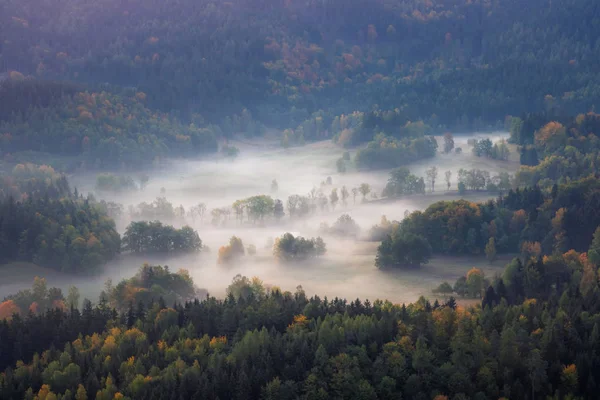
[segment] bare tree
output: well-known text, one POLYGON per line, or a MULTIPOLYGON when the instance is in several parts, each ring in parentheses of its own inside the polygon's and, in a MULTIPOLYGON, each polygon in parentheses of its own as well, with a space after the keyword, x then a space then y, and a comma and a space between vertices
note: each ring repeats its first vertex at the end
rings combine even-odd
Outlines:
POLYGON ((426 171, 426 174, 428 179, 431 183, 431 191, 434 192, 435 186, 435 182, 437 178, 438 174, 438 172, 437 167, 433 166, 426 171))
POLYGON ((448 132, 444 134, 444 152, 446 153, 450 153, 454 147, 454 141, 453 137, 451 133, 448 132))
POLYGON ((329 197, 332 210, 334 210, 339 200, 339 197, 337 192, 337 188, 333 188, 329 197))
POLYGON ((341 190, 341 197, 343 205, 346 206, 347 204, 347 198, 349 197, 349 193, 347 188, 345 187, 347 186, 343 186, 341 190))
POLYGON ((445 180, 447 184, 447 190, 449 190, 451 186, 451 180, 452 172, 450 171, 446 171, 445 174, 445 180))
POLYGON ((369 184, 365 183, 362 183, 359 188, 358 190, 359 190, 363 197, 363 201, 365 201, 367 195, 371 192, 371 188, 369 184))

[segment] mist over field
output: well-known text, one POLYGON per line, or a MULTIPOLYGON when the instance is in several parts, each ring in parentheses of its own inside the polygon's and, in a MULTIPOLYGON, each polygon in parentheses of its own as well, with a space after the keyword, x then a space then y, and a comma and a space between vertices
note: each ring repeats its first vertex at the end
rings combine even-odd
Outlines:
MULTIPOLYGON (((486 261, 463 257, 435 258, 427 265, 415 270, 381 271, 373 266, 378 243, 363 240, 368 230, 385 215, 389 220, 401 220, 407 212, 421 210, 436 201, 460 198, 456 190, 458 169, 480 168, 494 174, 501 172, 514 173, 518 166, 514 153, 509 161, 499 161, 473 156, 467 143, 468 138, 489 138, 494 142, 508 137, 506 132, 455 135, 455 146, 464 149, 463 153, 438 154, 433 158, 409 164, 410 172, 423 177, 427 168, 437 166, 439 173, 435 192, 424 195, 412 195, 397 199, 373 199, 370 194, 364 204, 359 193, 354 201, 351 194, 346 206, 340 202, 335 209, 320 210, 306 218, 290 219, 287 214, 278 222, 238 222, 232 214, 227 223, 214 226, 210 221, 210 210, 221 207, 229 207, 237 200, 260 194, 267 194, 286 203, 288 197, 295 194, 305 195, 331 177, 332 185, 322 187, 326 196, 334 188, 345 186, 350 189, 367 182, 379 197, 389 177, 389 170, 358 172, 352 169, 342 174, 337 172, 335 162, 344 150, 328 140, 283 150, 278 143, 264 139, 230 141, 241 149, 237 159, 169 160, 168 168, 148 171, 149 181, 144 190, 117 194, 96 191, 96 174, 75 174, 69 177, 71 184, 82 193, 93 192, 97 199, 117 202, 124 206, 124 214, 115 221, 120 234, 132 220, 127 209, 142 202, 150 203, 158 197, 164 197, 175 207, 182 205, 186 210, 201 202, 206 204, 206 215, 202 220, 190 218, 160 221, 178 227, 188 224, 197 231, 206 249, 199 254, 170 257, 135 256, 126 253, 104 267, 101 273, 93 276, 73 276, 28 265, 26 270, 17 264, 9 267, 13 272, 0 283, 0 298, 30 286, 34 276, 46 276, 49 286, 56 286, 66 291, 70 285, 76 285, 84 296, 96 301, 108 278, 116 283, 135 274, 143 263, 167 265, 173 270, 187 269, 197 286, 218 297, 224 297, 226 288, 236 274, 259 277, 264 283, 292 291, 300 284, 307 293, 330 297, 384 299, 396 302, 413 302, 421 295, 428 295, 442 280, 451 282, 477 264, 489 277, 502 270, 501 262, 489 267, 486 261), (272 241, 286 232, 305 237, 323 236, 327 246, 327 254, 320 259, 295 265, 281 265, 273 258, 272 241), (234 235, 242 239, 245 246, 256 245, 257 255, 247 255, 231 266, 217 264, 217 250, 234 235), (349 214, 361 228, 361 235, 357 240, 324 235, 319 229, 322 223, 332 224, 343 214, 349 214), (446 170, 452 171, 451 188, 448 193, 443 176, 446 170), (274 179, 278 182, 277 192, 271 192, 271 184, 274 179)), ((484 191, 467 193, 463 197, 475 201, 496 197, 484 191)))

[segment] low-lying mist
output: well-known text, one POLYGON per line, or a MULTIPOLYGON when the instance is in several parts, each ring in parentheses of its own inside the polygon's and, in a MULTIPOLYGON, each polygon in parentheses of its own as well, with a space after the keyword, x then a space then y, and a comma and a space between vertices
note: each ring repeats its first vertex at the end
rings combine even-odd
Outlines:
MULTIPOLYGON (((256 195, 265 194, 281 200, 285 206, 288 196, 296 194, 305 195, 331 177, 332 184, 323 186, 324 195, 329 195, 332 189, 346 186, 349 190, 367 182, 379 196, 387 181, 389 171, 358 172, 350 170, 342 175, 336 171, 336 161, 344 150, 330 142, 321 142, 283 150, 278 144, 261 141, 247 143, 235 142, 241 153, 235 160, 171 161, 168 169, 147 172, 149 180, 144 190, 126 193, 97 193, 95 189, 95 175, 85 174, 72 176, 69 181, 82 193, 92 192, 97 198, 124 204, 124 213, 116 222, 121 235, 132 219, 127 208, 143 202, 150 203, 158 197, 164 197, 176 207, 180 205, 187 209, 202 202, 207 206, 204 218, 165 220, 160 222, 177 226, 188 224, 197 230, 206 249, 198 254, 173 257, 141 257, 125 254, 105 268, 101 274, 94 276, 71 276, 27 265, 13 265, 5 276, 12 276, 0 283, 0 298, 30 286, 35 275, 46 276, 49 285, 66 289, 71 285, 78 286, 83 296, 96 301, 106 280, 111 279, 115 283, 134 274, 144 262, 169 266, 172 270, 187 269, 198 287, 207 289, 211 295, 222 297, 235 274, 257 276, 265 282, 292 291, 300 284, 308 294, 332 297, 386 299, 396 302, 410 302, 422 295, 430 295, 432 289, 444 280, 452 282, 478 262, 487 274, 498 271, 500 267, 488 267, 480 260, 475 261, 464 258, 434 259, 420 270, 381 271, 375 268, 374 261, 378 243, 326 235, 319 228, 322 223, 332 224, 343 214, 349 214, 359 226, 363 235, 385 215, 390 220, 401 220, 406 212, 424 208, 435 201, 459 198, 457 193, 446 194, 445 171, 452 170, 451 190, 456 190, 457 170, 479 168, 493 173, 515 171, 518 165, 513 154, 509 162, 473 157, 466 140, 474 135, 455 136, 455 146, 463 148, 463 153, 439 154, 434 158, 407 165, 413 174, 424 177, 426 168, 437 166, 439 173, 435 193, 409 196, 401 199, 373 199, 370 194, 364 203, 359 193, 354 201, 352 193, 344 206, 340 200, 337 207, 317 211, 311 217, 291 219, 286 214, 279 222, 269 221, 264 223, 238 222, 232 213, 227 223, 214 226, 211 222, 211 209, 231 206, 235 201, 256 195), (309 238, 322 235, 327 245, 327 254, 319 259, 299 264, 279 264, 273 256, 269 243, 286 232, 309 238), (242 239, 244 246, 255 245, 258 252, 254 255, 247 255, 231 266, 217 264, 217 251, 234 235, 242 239), (271 189, 273 179, 279 184, 276 192, 271 189)), ((483 192, 466 194, 472 200, 482 200, 493 196, 483 192)), ((503 133, 477 134, 495 141, 508 136, 503 133)))

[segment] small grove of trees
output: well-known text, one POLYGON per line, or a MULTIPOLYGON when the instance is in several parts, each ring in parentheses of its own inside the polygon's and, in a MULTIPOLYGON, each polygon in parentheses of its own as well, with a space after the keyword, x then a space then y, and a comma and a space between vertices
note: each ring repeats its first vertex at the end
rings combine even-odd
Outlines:
POLYGON ((406 167, 400 167, 391 171, 386 186, 383 191, 381 196, 388 197, 396 197, 404 195, 414 194, 418 193, 423 195, 425 192, 425 182, 423 178, 420 178, 410 173, 410 170, 406 167))
POLYGON ((433 293, 445 296, 456 294, 462 297, 471 298, 483 298, 486 288, 489 287, 490 283, 486 278, 482 270, 478 268, 472 268, 467 273, 467 274, 458 278, 453 287, 447 282, 441 283, 438 287, 433 290, 433 293))
POLYGON ((275 202, 271 196, 263 195, 257 195, 234 202, 232 206, 235 216, 238 221, 243 222, 245 215, 248 220, 254 223, 258 221, 263 221, 266 216, 273 215, 278 219, 282 217, 283 209, 281 202, 275 202))
POLYGON ((459 190, 474 190, 476 191, 485 189, 494 192, 498 191, 505 192, 511 189, 513 180, 512 176, 505 172, 501 172, 497 175, 492 177, 488 171, 477 169, 466 170, 461 168, 458 172, 458 184, 459 190))
POLYGON ((454 149, 455 143, 454 144, 454 139, 451 133, 448 132, 444 134, 444 153, 448 154, 449 153, 454 149))
POLYGON ((206 295, 206 291, 195 287, 192 279, 187 270, 181 269, 176 273, 171 272, 168 266, 152 266, 148 264, 144 264, 139 270, 136 275, 131 278, 123 280, 113 287, 111 284, 107 285, 107 292, 105 292, 111 305, 122 312, 129 308, 132 314, 131 306, 139 307, 140 303, 146 307, 153 302, 161 301, 167 304, 173 304, 177 302, 183 302, 198 296, 206 295))
POLYGON ((25 261, 33 262, 39 265, 67 272, 92 271, 114 258, 121 248, 121 241, 113 220, 108 217, 100 207, 95 207, 89 199, 74 198, 58 200, 40 196, 34 196, 24 201, 15 202, 12 197, 0 201, 0 262, 25 261))
POLYGON ((122 239, 124 250, 139 254, 156 253, 184 253, 200 251, 202 247, 202 242, 195 230, 188 226, 177 229, 172 226, 164 225, 158 221, 148 222, 144 220, 139 222, 133 222, 127 227, 122 239))
POLYGON ((97 175, 96 182, 96 190, 99 191, 122 192, 127 191, 134 191, 139 189, 134 179, 130 176, 117 175, 110 173, 105 173, 97 175))
POLYGON ((380 223, 372 227, 367 234, 367 240, 374 241, 383 241, 387 236, 392 234, 393 230, 400 224, 396 221, 389 221, 384 214, 381 218, 380 223))
POLYGON ((427 264, 432 254, 432 250, 431 246, 425 238, 419 235, 415 235, 410 233, 402 233, 395 229, 392 234, 387 236, 378 247, 375 264, 379 268, 418 267, 423 264, 427 264))
POLYGON ((45 278, 35 277, 31 289, 27 289, 21 290, 15 294, 7 296, 0 304, 0 320, 5 319, 11 319, 13 314, 26 315, 30 313, 33 315, 40 315, 49 310, 57 309, 62 310, 66 310, 72 307, 75 308, 79 307, 80 299, 79 290, 74 286, 70 287, 66 299, 61 289, 54 287, 48 288, 47 283, 45 278))
POLYGON ((227 144, 221 147, 221 153, 224 157, 233 159, 235 158, 239 155, 240 149, 232 145, 227 145, 227 144))
POLYGON ((290 233, 286 233, 281 237, 276 239, 273 249, 273 253, 276 259, 281 262, 288 262, 301 261, 322 256, 326 253, 326 245, 322 238, 320 237, 308 239, 300 236, 294 236, 290 233))
POLYGON ((232 236, 229 241, 229 245, 221 246, 219 249, 218 254, 218 258, 217 262, 220 264, 229 264, 237 260, 245 255, 245 250, 244 245, 241 239, 235 236, 232 236))
POLYGON ((435 190, 435 183, 438 175, 438 171, 437 167, 433 166, 426 170, 426 174, 427 178, 431 185, 431 191, 434 192, 435 190))
POLYGON ((437 152, 438 145, 436 139, 432 136, 423 136, 412 139, 406 138, 399 140, 379 133, 365 148, 358 151, 355 157, 355 165, 360 170, 369 170, 400 167, 414 161, 433 157, 437 152))
POLYGON ((337 219, 331 227, 324 223, 320 226, 320 231, 326 234, 343 237, 347 237, 356 238, 360 235, 360 228, 351 216, 347 214, 343 214, 337 219))
POLYGON ((471 141, 473 148, 473 154, 479 157, 485 157, 504 161, 508 160, 510 155, 510 151, 507 144, 505 140, 503 139, 493 145, 492 141, 488 138, 480 140, 475 140, 471 141))

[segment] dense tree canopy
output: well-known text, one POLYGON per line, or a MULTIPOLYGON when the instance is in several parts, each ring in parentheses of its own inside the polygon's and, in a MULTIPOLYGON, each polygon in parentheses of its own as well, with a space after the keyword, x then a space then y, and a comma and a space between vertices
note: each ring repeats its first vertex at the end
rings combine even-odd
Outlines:
MULTIPOLYGON (((529 399, 546 397, 595 398, 599 376, 596 366, 600 324, 598 265, 589 264, 584 254, 572 252, 540 261, 512 262, 501 278, 494 279, 488 287, 483 273, 473 268, 456 288, 471 297, 482 297, 482 307, 459 308, 452 297, 444 304, 432 303, 422 298, 412 305, 394 305, 390 302, 308 298, 300 286, 294 294, 265 286, 258 278, 235 277, 224 301, 210 297, 169 307, 164 300, 124 306, 119 314, 102 302, 93 308, 87 301, 82 311, 57 309, 0 323, 0 356, 5 373, 0 375, 0 398, 31 398, 42 395, 71 398, 75 395, 100 398, 158 399, 176 397, 194 398, 269 399, 355 398, 386 399, 498 398, 529 399)), ((152 287, 169 274, 165 268, 144 266, 139 275, 125 283, 152 287)))
MULTIPOLYGON (((244 106, 269 125, 297 126, 320 110, 335 110, 334 115, 360 110, 366 112, 372 103, 388 109, 398 108, 403 121, 425 119, 437 124, 479 127, 525 111, 539 112, 550 108, 576 111, 597 103, 599 96, 594 60, 597 49, 598 18, 593 0, 551 2, 544 0, 490 2, 454 0, 444 2, 364 0, 295 3, 257 0, 211 1, 136 1, 124 3, 110 1, 71 0, 52 5, 41 3, 32 8, 19 1, 3 2, 0 70, 15 79, 31 74, 46 79, 67 79, 90 85, 108 84, 109 88, 134 87, 147 94, 150 106, 167 111, 176 110, 189 119, 200 113, 203 118, 220 121, 224 116, 241 115, 244 106)), ((52 91, 67 95, 74 90, 69 87, 52 91)), ((45 105, 47 96, 43 96, 33 104, 45 105)), ((231 127, 237 122, 232 116, 231 127)))
POLYGON ((124 250, 136 253, 187 253, 200 251, 202 247, 202 242, 195 230, 188 226, 177 229, 172 226, 164 225, 160 221, 149 222, 144 221, 140 222, 133 222, 127 227, 123 237, 123 246, 124 250))
POLYGON ((33 262, 37 264, 67 272, 75 272, 92 271, 114 257, 121 249, 120 235, 116 232, 114 221, 87 200, 79 199, 67 199, 57 200, 46 198, 33 197, 17 202, 11 197, 0 202, 0 262, 7 262, 20 260, 33 262))

